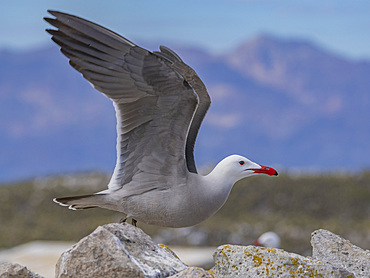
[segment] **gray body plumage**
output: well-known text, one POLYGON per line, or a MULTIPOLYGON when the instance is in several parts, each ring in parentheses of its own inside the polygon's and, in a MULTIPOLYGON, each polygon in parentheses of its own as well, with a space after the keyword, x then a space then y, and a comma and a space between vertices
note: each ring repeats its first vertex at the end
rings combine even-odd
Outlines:
POLYGON ((98 90, 113 101, 117 120, 117 159, 115 168, 107 189, 92 195, 61 198, 54 199, 59 203, 68 206, 72 209, 80 209, 98 207, 124 212, 128 216, 149 224, 172 227, 190 226, 201 222, 213 214, 224 204, 235 181, 241 177, 224 179, 225 170, 214 171, 208 176, 198 176, 194 160, 194 144, 201 124, 210 104, 210 98, 204 85, 193 69, 188 66, 171 49, 161 46, 159 52, 150 52, 138 46, 121 36, 92 22, 62 12, 48 11, 56 18, 44 18, 57 30, 47 30, 52 36, 52 40, 60 46, 63 54, 68 57, 71 65, 77 70, 98 90))

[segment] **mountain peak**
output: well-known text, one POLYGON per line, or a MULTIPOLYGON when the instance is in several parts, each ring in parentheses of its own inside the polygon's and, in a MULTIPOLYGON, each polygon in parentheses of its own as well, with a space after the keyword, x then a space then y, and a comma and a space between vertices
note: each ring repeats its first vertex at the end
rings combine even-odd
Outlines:
POLYGON ((280 49, 285 53, 287 49, 302 50, 308 50, 312 51, 325 52, 313 43, 304 39, 300 39, 294 38, 295 39, 278 37, 274 35, 263 33, 245 41, 245 42, 238 46, 234 52, 239 52, 249 50, 257 50, 261 51, 269 49, 280 49))
POLYGON ((360 65, 330 53, 310 42, 303 40, 278 38, 274 36, 264 34, 247 41, 242 44, 227 56, 228 63, 246 77, 258 80, 260 83, 267 84, 279 89, 288 94, 293 94, 299 98, 317 98, 317 95, 322 95, 323 86, 331 86, 333 94, 339 83, 347 81, 348 69, 357 70, 360 65))

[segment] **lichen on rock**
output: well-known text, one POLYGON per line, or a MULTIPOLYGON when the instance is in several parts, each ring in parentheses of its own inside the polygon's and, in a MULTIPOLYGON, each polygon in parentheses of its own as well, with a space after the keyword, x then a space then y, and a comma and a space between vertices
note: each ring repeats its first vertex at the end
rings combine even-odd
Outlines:
POLYGON ((217 248, 214 254, 215 265, 214 270, 217 277, 346 277, 350 277, 353 274, 344 269, 338 268, 311 258, 305 257, 279 249, 251 246, 224 245, 217 248))

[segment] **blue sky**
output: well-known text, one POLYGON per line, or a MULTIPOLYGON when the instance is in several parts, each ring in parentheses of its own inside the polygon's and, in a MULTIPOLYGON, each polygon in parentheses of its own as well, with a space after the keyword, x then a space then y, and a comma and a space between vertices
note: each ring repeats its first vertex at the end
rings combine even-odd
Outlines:
POLYGON ((0 12, 0 49, 30 49, 51 43, 48 35, 44 30, 49 25, 41 19, 47 15, 46 9, 53 9, 70 13, 89 19, 117 32, 134 41, 170 41, 198 45, 217 53, 222 53, 235 47, 244 41, 261 33, 265 33, 286 38, 301 38, 312 41, 325 48, 340 54, 357 59, 370 59, 370 1, 366 0, 284 0, 186 0, 181 1, 169 0, 156 1, 152 0, 113 0, 109 1, 95 0, 14 0, 12 1, 2 1, 0 12))

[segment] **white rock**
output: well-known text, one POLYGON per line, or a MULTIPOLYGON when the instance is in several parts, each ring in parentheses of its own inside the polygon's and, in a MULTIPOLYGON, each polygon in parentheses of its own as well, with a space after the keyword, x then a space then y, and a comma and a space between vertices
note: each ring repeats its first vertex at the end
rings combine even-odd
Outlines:
POLYGON ((251 246, 224 245, 217 248, 214 254, 215 265, 214 269, 216 277, 331 277, 335 278, 342 277, 347 277, 352 274, 345 270, 337 268, 314 259, 287 252, 280 249, 251 246))
POLYGON ((99 227, 92 233, 81 240, 70 249, 63 253, 57 264, 56 271, 56 277, 162 277, 166 277, 177 273, 187 268, 174 254, 159 246, 147 235, 140 229, 128 224, 120 224, 110 224, 99 227))
POLYGON ((9 263, 5 262, 0 264, 0 278, 8 278, 12 277, 23 278, 41 278, 43 277, 31 271, 26 268, 26 267, 16 263, 9 263))
POLYGON ((343 268, 355 274, 356 277, 370 278, 370 251, 361 249, 361 248, 354 245, 347 240, 342 238, 341 237, 326 230, 320 229, 312 233, 311 242, 313 249, 313 257, 319 260, 330 264, 334 266, 343 268))
POLYGON ((188 268, 172 276, 168 277, 169 278, 214 278, 217 276, 214 276, 214 271, 207 271, 201 268, 197 267, 188 267, 188 268))

